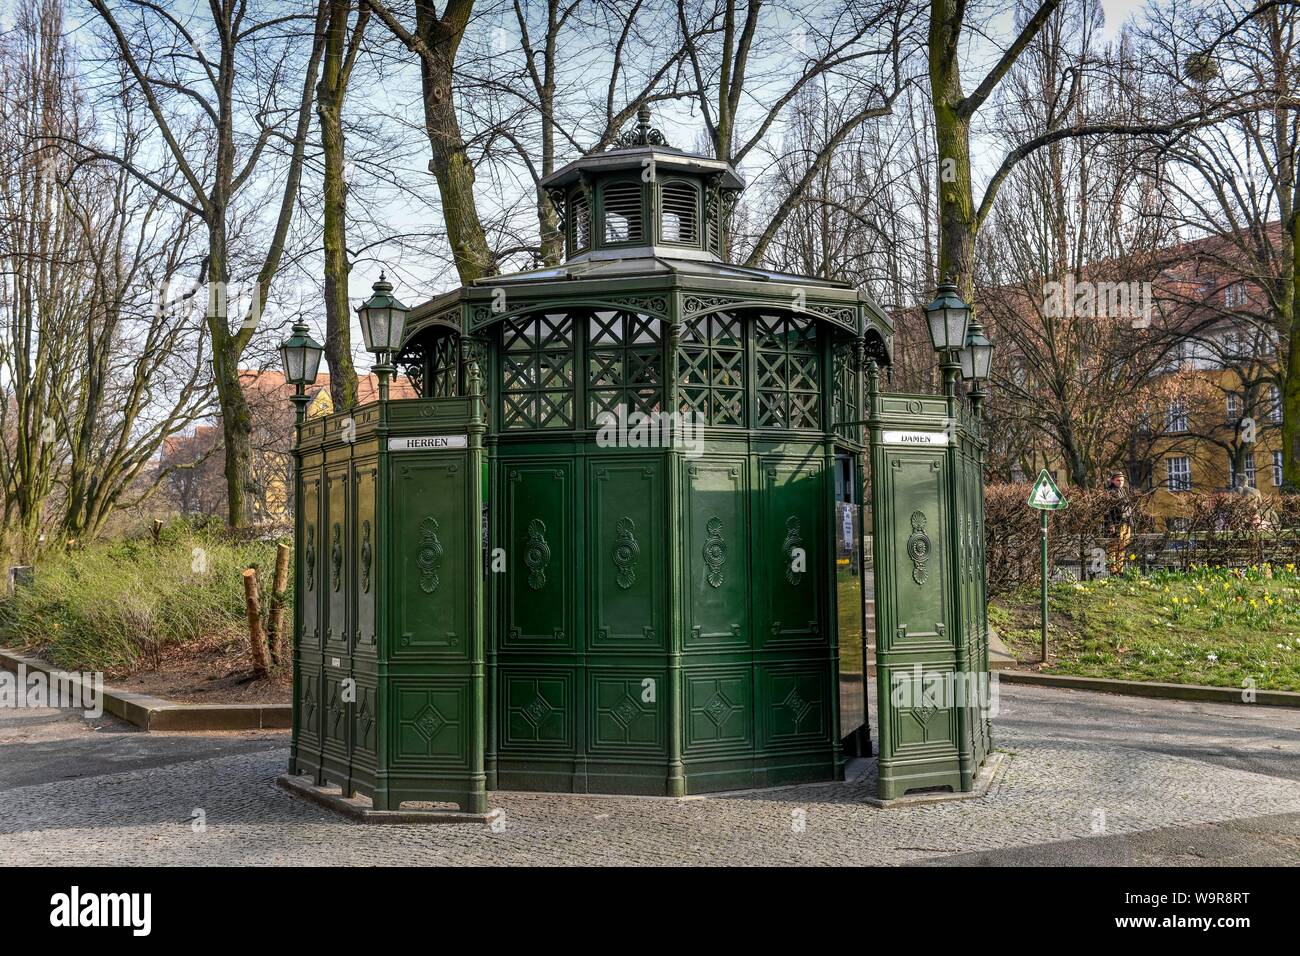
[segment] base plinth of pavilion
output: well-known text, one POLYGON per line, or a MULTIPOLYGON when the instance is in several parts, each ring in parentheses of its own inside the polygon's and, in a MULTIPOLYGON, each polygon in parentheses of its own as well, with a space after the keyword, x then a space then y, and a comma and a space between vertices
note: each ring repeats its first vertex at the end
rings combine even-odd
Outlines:
POLYGON ((338 786, 317 786, 309 776, 282 774, 276 778, 277 785, 291 794, 307 800, 357 823, 379 824, 486 824, 492 821, 492 813, 473 813, 460 810, 439 808, 419 809, 375 810, 368 798, 359 796, 345 797, 338 786))
MULTIPOLYGON (((976 799, 986 796, 993 784, 1010 762, 1011 754, 995 751, 990 753, 976 774, 971 791, 955 792, 944 789, 935 789, 914 791, 897 798, 887 799, 871 796, 864 798, 869 805, 883 808, 907 807, 927 804, 976 799)), ((872 758, 866 774, 873 775, 877 766, 872 758)), ((876 789, 872 781, 872 790, 876 789)))

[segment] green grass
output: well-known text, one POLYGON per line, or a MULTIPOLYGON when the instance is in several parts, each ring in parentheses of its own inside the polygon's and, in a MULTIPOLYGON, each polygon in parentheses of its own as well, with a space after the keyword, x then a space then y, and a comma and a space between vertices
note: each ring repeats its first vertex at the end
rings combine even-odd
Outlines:
MULTIPOLYGON (((1134 573, 1088 582, 1053 584, 1049 591, 1049 637, 1052 659, 1045 673, 1237 687, 1249 680, 1259 689, 1300 691, 1300 577, 1294 564, 1276 568, 1267 564, 1240 570, 1198 567, 1186 572, 1162 571, 1145 577, 1134 573)), ((1034 588, 1020 590, 992 601, 989 611, 990 622, 1015 656, 1024 663, 1039 660, 1039 591, 1034 588)))
POLYGON ((149 538, 94 544, 69 556, 52 556, 37 565, 34 582, 0 603, 0 643, 25 649, 64 669, 95 670, 118 676, 155 665, 166 645, 213 637, 237 639, 246 634, 242 569, 257 565, 266 609, 274 562, 275 542, 233 540, 220 530, 200 530, 178 522, 164 530, 157 545, 149 538))

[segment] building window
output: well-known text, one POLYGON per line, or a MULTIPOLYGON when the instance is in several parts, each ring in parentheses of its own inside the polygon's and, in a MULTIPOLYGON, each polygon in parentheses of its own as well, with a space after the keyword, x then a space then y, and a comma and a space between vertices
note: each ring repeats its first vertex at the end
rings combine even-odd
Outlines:
POLYGON ((755 322, 756 345, 757 426, 798 429, 814 429, 820 426, 819 398, 820 394, 819 347, 816 327, 812 321, 793 316, 760 314, 755 322))
POLYGON ((1234 421, 1241 417, 1241 396, 1235 392, 1229 392, 1226 397, 1227 409, 1227 417, 1229 421, 1234 421))
POLYGON ((1223 297, 1225 309, 1235 309, 1245 306, 1247 301, 1245 282, 1237 282, 1229 285, 1224 289, 1223 297))
POLYGON ((1184 432, 1188 430, 1188 417, 1186 407, 1182 401, 1176 400, 1169 405, 1166 417, 1166 431, 1171 433, 1178 432, 1184 432))
POLYGON ((708 425, 745 426, 744 387, 744 354, 745 342, 742 318, 734 313, 719 312, 686 320, 682 325, 678 358, 679 411, 684 414, 691 414, 708 425))
POLYGON ((1257 483, 1255 459, 1253 453, 1246 453, 1243 458, 1242 475, 1238 475, 1233 458, 1229 454, 1230 487, 1235 490, 1240 487, 1257 488, 1257 483))
POLYGON ((620 405, 625 409, 624 416, 637 412, 649 415, 661 410, 663 377, 662 371, 661 324, 659 320, 635 313, 596 311, 587 318, 587 367, 588 422, 590 427, 600 427, 599 416, 607 412, 617 416, 620 405))
POLYGON ((1275 384, 1270 387, 1269 410, 1268 417, 1271 422, 1276 423, 1280 423, 1283 418, 1283 411, 1280 390, 1275 384))
POLYGON ((1273 484, 1279 488, 1283 486, 1283 453, 1280 451, 1272 451, 1272 468, 1273 484))
POLYGON ((574 380, 574 324, 571 315, 559 313, 526 315, 515 320, 502 322, 502 424, 505 429, 573 428, 574 380))
POLYGON ((625 243, 641 241, 643 236, 642 203, 642 188, 640 181, 607 183, 602 190, 602 196, 605 243, 625 243))
POLYGON ((670 181, 663 185, 661 191, 661 201, 662 211, 660 223, 660 240, 666 242, 699 245, 698 218, 698 194, 694 185, 681 181, 670 181))
POLYGON ((1167 469, 1167 487, 1170 492, 1181 492, 1190 491, 1192 486, 1190 460, 1187 456, 1179 456, 1166 459, 1167 469))

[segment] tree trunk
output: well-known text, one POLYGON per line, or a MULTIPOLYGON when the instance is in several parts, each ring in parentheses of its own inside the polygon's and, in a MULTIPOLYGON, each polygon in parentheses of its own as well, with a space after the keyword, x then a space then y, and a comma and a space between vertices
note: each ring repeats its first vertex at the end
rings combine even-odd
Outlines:
MULTIPOLYGON (((243 527, 251 519, 249 499, 257 490, 253 474, 251 441, 252 423, 251 411, 239 381, 239 350, 233 339, 227 332, 218 346, 217 334, 213 333, 215 382, 220 410, 224 445, 224 472, 227 488, 227 524, 231 527, 243 527)), ((226 320, 222 317, 209 320, 224 325, 226 320)))
POLYGON ((351 268, 346 247, 346 221, 347 187, 344 170, 345 147, 341 113, 348 79, 348 69, 345 65, 350 0, 329 0, 323 71, 317 90, 317 112, 322 136, 324 221, 323 231, 326 332, 324 348, 330 371, 330 393, 335 412, 351 409, 357 403, 357 378, 351 352, 348 280, 351 268))
POLYGON ((940 219, 937 281, 955 280, 964 299, 970 303, 973 299, 973 251, 977 226, 972 191, 970 161, 969 118, 959 112, 958 105, 963 99, 959 64, 956 52, 956 32, 961 24, 954 22, 950 4, 937 0, 932 10, 929 37, 929 69, 935 126, 938 172, 937 190, 940 219))
POLYGON ((285 598, 287 589, 290 548, 286 543, 280 542, 277 546, 277 550, 268 620, 268 643, 272 664, 279 665, 283 659, 285 598))
POLYGON ((455 57, 473 6, 472 0, 449 0, 444 16, 440 19, 431 0, 416 0, 416 34, 432 55, 421 59, 421 79, 426 129, 432 153, 429 165, 438 185, 449 242, 461 283, 466 285, 484 276, 495 274, 497 267, 477 211, 473 190, 475 175, 462 138, 452 96, 452 82, 455 57))
POLYGON ((259 677, 265 677, 269 672, 269 662, 265 635, 262 629, 258 578, 255 568, 248 568, 243 573, 247 621, 251 654, 253 660, 255 674, 259 677))
POLYGON ((1300 300, 1300 242, 1293 241, 1293 265, 1289 346, 1282 391, 1282 414, 1283 484, 1289 490, 1300 491, 1300 311, 1295 307, 1300 300))

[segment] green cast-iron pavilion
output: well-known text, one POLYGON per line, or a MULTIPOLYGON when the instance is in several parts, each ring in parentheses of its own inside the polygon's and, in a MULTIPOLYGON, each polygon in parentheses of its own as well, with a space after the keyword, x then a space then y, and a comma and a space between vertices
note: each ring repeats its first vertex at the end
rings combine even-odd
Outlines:
MULTIPOLYGON (((744 184, 729 164, 668 146, 642 110, 637 125, 608 150, 587 154, 542 181, 559 214, 566 254, 563 264, 481 280, 411 309, 395 364, 421 397, 379 402, 300 424, 292 770, 370 796, 379 810, 410 801, 441 801, 482 812, 492 789, 677 795, 842 778, 846 758, 867 752, 862 466, 874 469, 879 686, 896 686, 918 663, 948 673, 985 666, 979 422, 954 397, 881 394, 878 371, 890 364, 891 325, 869 296, 844 283, 729 264, 727 212, 744 184), (886 441, 892 428, 953 436, 939 448, 886 441)), ((884 703, 878 740, 882 794, 942 784, 965 790, 988 748, 988 721, 966 707, 923 697, 906 707, 884 703)))

